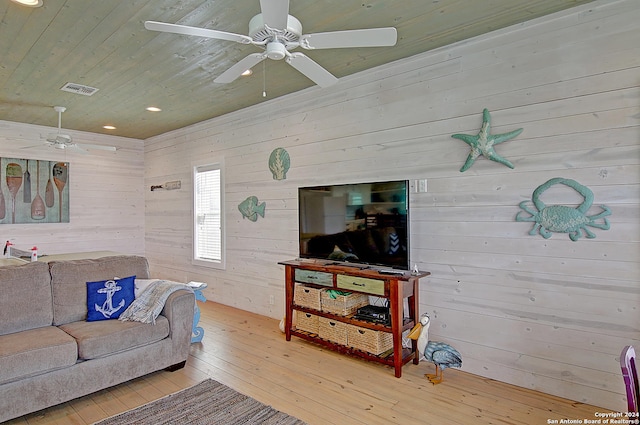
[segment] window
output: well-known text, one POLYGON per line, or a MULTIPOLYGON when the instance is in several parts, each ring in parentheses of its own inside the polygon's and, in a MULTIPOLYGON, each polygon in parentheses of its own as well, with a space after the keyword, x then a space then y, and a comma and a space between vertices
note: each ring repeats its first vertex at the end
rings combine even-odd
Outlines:
POLYGON ((224 209, 222 167, 221 163, 195 166, 193 176, 194 200, 193 245, 193 263, 210 267, 224 268, 224 209))

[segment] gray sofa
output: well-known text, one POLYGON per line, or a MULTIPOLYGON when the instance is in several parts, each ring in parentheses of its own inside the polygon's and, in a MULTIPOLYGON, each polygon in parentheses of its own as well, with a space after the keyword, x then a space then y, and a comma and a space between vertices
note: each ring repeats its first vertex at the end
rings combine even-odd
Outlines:
POLYGON ((136 256, 113 256, 96 259, 28 263, 23 265, 0 267, 0 422, 14 418, 74 399, 161 369, 174 370, 184 366, 189 353, 195 302, 193 291, 179 290, 170 295, 161 314, 154 325, 128 321, 110 320, 87 322, 87 305, 86 282, 134 275, 142 279, 150 278, 147 258, 136 256))

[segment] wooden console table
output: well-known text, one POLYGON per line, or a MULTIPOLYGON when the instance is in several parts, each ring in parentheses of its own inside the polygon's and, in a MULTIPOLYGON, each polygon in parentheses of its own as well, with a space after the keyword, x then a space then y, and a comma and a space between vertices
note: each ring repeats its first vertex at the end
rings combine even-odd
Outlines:
POLYGON ((292 335, 321 345, 341 353, 388 365, 394 367, 396 377, 401 377, 403 365, 412 360, 414 364, 419 364, 417 342, 412 340, 410 349, 402 347, 402 333, 415 325, 418 318, 419 300, 419 292, 418 285, 420 278, 430 275, 429 272, 390 274, 383 273, 385 269, 371 266, 323 261, 290 260, 278 263, 285 266, 285 287, 286 295, 285 330, 286 340, 290 341, 292 335), (324 288, 365 294, 385 298, 389 301, 391 326, 355 319, 352 315, 342 316, 294 304, 294 294, 299 284, 320 288, 324 288), (392 333, 393 349, 379 355, 356 349, 347 345, 343 345, 321 338, 316 334, 296 329, 293 323, 293 311, 300 313, 308 313, 371 330, 392 333), (408 299, 408 317, 404 317, 404 310, 403 306, 405 297, 408 299))

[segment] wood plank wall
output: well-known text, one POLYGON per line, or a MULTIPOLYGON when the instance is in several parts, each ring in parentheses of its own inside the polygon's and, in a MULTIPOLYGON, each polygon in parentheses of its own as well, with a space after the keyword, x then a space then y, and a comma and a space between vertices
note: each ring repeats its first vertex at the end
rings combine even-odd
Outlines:
MULTIPOLYGON (((276 318, 283 314, 283 270, 276 262, 297 257, 297 188, 301 186, 392 179, 428 179, 428 192, 411 194, 411 261, 433 275, 421 282, 421 311, 432 313, 431 339, 448 341, 463 353, 465 371, 616 410, 625 409, 618 357, 624 344, 640 344, 640 286, 639 254, 640 112, 638 90, 640 63, 640 11, 635 0, 597 2, 346 78, 330 89, 313 88, 145 141, 145 186, 181 179, 182 190, 146 192, 146 252, 157 275, 183 280, 199 280, 209 283, 209 299, 276 318), (554 177, 572 178, 594 191, 593 215, 603 203, 612 209, 610 230, 593 229, 597 238, 572 242, 567 234, 555 233, 550 239, 528 234, 534 224, 514 221, 521 201, 531 200, 533 189, 554 177), (191 266, 191 165, 202 161, 224 161, 225 172, 227 268, 223 272, 191 266), (455 133, 477 134, 481 126, 483 107, 490 109, 494 134, 524 128, 523 134, 497 147, 497 151, 515 164, 515 170, 481 158, 464 174, 459 171, 469 151, 466 144, 449 136, 455 133), (267 165, 271 150, 282 146, 289 152, 292 165, 284 181, 273 180, 267 165), (236 206, 251 194, 266 202, 266 215, 254 223, 242 218, 236 206)), ((583 201, 551 190, 545 200, 548 204, 583 201)))
MULTIPOLYGON (((84 132, 64 131, 73 137, 74 142, 118 147, 116 153, 92 149, 87 155, 45 146, 43 136, 57 132, 55 128, 0 121, 0 157, 5 158, 19 158, 69 162, 69 189, 70 223, 24 224, 11 224, 11 214, 7 214, 0 227, 0 239, 3 247, 6 240, 10 240, 20 249, 30 249, 33 245, 38 246, 39 254, 56 254, 61 253, 108 250, 132 254, 144 255, 144 144, 143 140, 109 136, 84 132)), ((7 207, 11 206, 10 195, 5 189, 4 194, 7 207)), ((32 196, 36 193, 35 175, 32 175, 32 196)), ((44 199, 45 186, 41 185, 40 194, 44 199)), ((23 186, 16 198, 22 201, 23 186)), ((3 179, 7 170, 2 170, 3 179)), ((52 118, 56 114, 52 108, 52 118)))

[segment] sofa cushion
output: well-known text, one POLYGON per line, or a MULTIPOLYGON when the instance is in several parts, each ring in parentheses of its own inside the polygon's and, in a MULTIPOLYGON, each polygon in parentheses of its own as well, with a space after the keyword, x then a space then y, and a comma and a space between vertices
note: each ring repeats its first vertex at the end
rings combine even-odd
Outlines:
POLYGON ((21 379, 74 365, 77 360, 77 348, 75 340, 69 335, 54 326, 48 326, 0 336, 0 384, 21 379))
POLYGON ((135 294, 134 287, 135 275, 120 279, 112 279, 86 283, 87 301, 87 321, 94 321, 116 319, 120 316, 135 299, 135 294))
POLYGON ((118 320, 110 320, 90 322, 79 321, 61 325, 60 328, 75 338, 78 346, 78 358, 88 360, 105 356, 150 344, 168 337, 169 333, 169 323, 166 317, 161 315, 156 320, 156 324, 154 325, 137 322, 126 322, 118 320))
POLYGON ((113 256, 104 258, 64 261, 53 261, 49 263, 49 269, 51 276, 51 281, 53 297, 53 325, 60 325, 73 322, 86 320, 87 314, 86 282, 112 279, 116 277, 130 276, 134 275, 142 279, 149 279, 149 266, 146 258, 138 256, 113 256))
POLYGON ((2 320, 0 320, 0 335, 12 333, 51 325, 53 319, 52 298, 49 271, 46 263, 34 262, 28 264, 0 267, 0 312, 2 312, 2 320))

